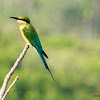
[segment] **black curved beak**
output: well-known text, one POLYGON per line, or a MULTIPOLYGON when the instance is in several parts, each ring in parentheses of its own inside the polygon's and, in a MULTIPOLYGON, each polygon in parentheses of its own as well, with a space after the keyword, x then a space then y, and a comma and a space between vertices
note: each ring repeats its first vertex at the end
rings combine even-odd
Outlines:
POLYGON ((8 18, 12 18, 18 20, 20 19, 16 17, 15 17, 10 17, 8 18))

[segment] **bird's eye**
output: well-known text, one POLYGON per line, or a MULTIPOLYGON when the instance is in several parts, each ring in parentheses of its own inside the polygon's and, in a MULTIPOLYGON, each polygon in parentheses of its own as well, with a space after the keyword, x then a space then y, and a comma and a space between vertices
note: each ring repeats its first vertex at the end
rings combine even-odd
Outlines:
POLYGON ((23 19, 20 20, 27 22, 27 20, 23 19))

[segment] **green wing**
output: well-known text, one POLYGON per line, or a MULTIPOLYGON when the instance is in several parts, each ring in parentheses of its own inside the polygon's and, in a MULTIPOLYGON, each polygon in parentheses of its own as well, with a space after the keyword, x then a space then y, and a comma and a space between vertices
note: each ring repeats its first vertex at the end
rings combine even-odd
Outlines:
POLYGON ((25 27, 24 26, 23 32, 25 36, 31 44, 33 46, 39 51, 42 53, 43 51, 39 38, 37 34, 33 32, 35 32, 36 31, 32 31, 30 28, 30 30, 25 27))

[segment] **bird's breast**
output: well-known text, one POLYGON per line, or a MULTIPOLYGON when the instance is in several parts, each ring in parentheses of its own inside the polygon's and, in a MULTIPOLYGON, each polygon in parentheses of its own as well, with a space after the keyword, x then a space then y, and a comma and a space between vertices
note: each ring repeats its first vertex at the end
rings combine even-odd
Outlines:
POLYGON ((20 31, 25 42, 29 44, 30 44, 30 43, 26 37, 25 36, 23 30, 24 27, 20 27, 20 31))

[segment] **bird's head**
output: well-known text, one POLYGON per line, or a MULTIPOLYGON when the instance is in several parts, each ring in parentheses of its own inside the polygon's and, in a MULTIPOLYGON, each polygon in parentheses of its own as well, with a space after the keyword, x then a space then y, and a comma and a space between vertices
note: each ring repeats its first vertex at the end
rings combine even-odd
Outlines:
POLYGON ((15 19, 16 19, 20 25, 24 25, 30 23, 30 22, 29 18, 24 16, 19 16, 21 17, 9 17, 15 19))

